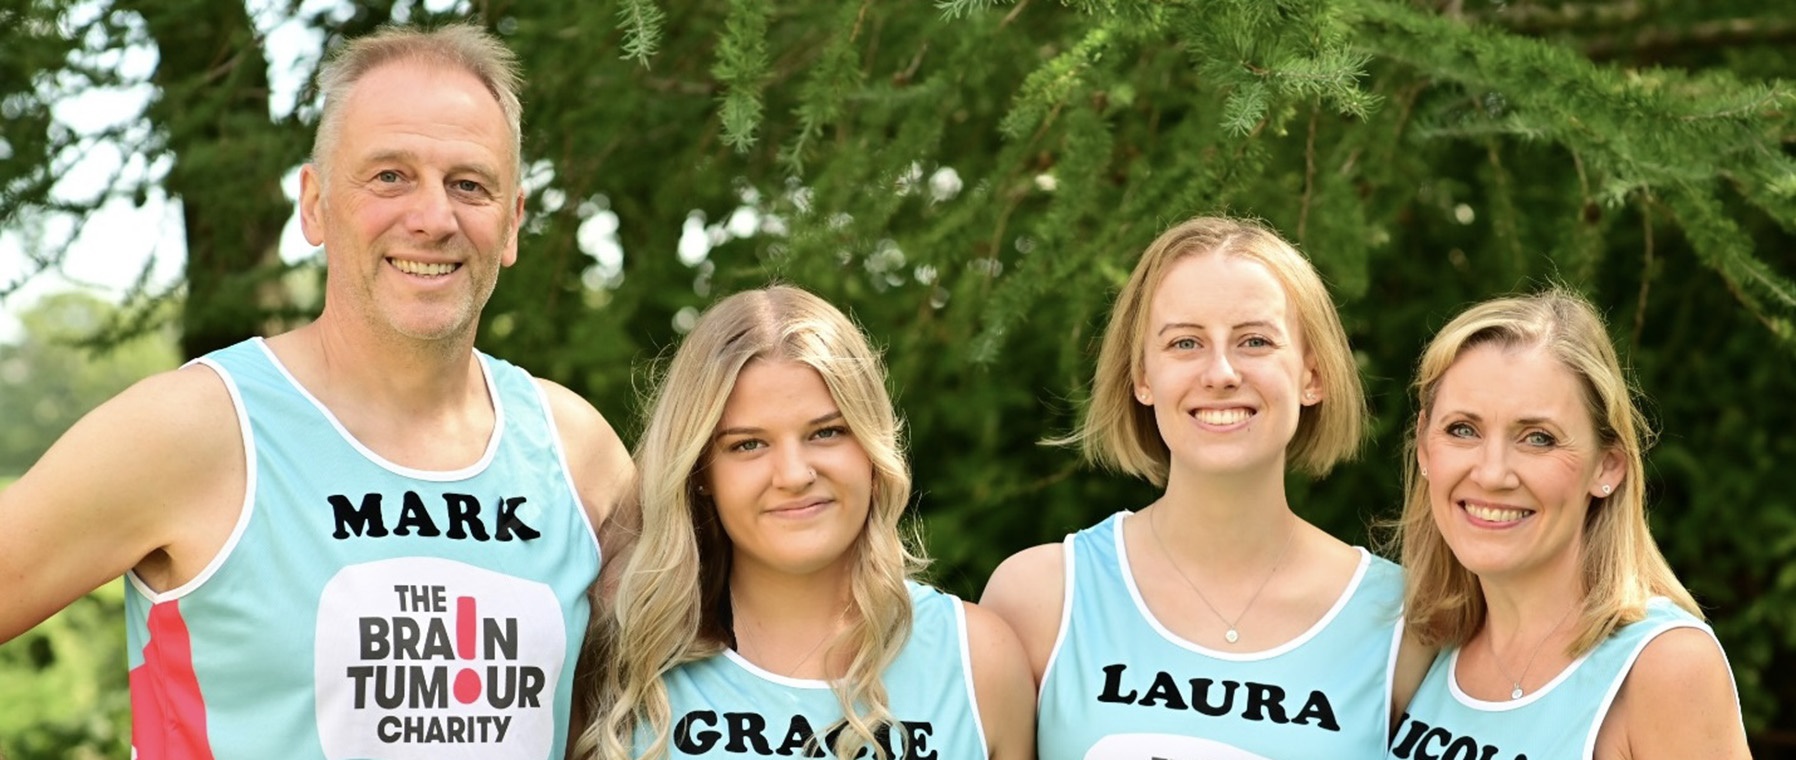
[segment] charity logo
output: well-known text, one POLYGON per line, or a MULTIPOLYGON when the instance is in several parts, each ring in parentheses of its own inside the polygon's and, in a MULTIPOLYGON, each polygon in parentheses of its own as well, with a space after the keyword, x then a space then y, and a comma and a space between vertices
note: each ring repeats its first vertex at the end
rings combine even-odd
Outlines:
POLYGON ((322 591, 316 629, 315 676, 319 734, 327 759, 419 760, 440 758, 547 757, 553 746, 555 689, 566 661, 566 631, 559 602, 549 586, 442 558, 402 558, 350 566, 338 572, 322 591))

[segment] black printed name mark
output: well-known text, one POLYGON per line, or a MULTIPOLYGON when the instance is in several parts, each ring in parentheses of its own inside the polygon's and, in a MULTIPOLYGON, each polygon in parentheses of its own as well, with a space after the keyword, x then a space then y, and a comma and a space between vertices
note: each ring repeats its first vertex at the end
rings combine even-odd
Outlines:
POLYGON ((1143 693, 1138 682, 1124 691, 1128 668, 1124 663, 1104 666, 1105 683, 1096 701, 1182 711, 1190 710, 1214 717, 1222 717, 1237 712, 1243 720, 1312 726, 1334 732, 1341 731, 1333 709, 1324 692, 1311 690, 1293 716, 1287 708, 1287 692, 1280 686, 1253 682, 1217 681, 1207 678, 1190 678, 1183 689, 1174 675, 1157 670, 1143 693))
POLYGON ((441 493, 440 518, 433 516, 423 497, 412 491, 405 491, 393 528, 389 531, 383 506, 383 494, 367 492, 357 502, 342 494, 329 495, 328 500, 334 512, 335 527, 332 538, 346 540, 352 537, 382 538, 388 535, 434 537, 445 535, 439 525, 447 523, 447 539, 508 542, 514 539, 528 541, 540 537, 541 533, 524 522, 517 514, 518 506, 526 502, 526 497, 502 497, 483 521, 483 504, 470 494, 441 493))
MULTIPOLYGON (((1391 745, 1391 754, 1401 760, 1496 760, 1505 756, 1501 749, 1493 745, 1485 745, 1468 736, 1456 736, 1448 730, 1413 719, 1406 712, 1402 717, 1398 731, 1391 745)), ((1527 760, 1526 754, 1516 754, 1512 760, 1527 760)))
MULTIPOLYGON (((814 742, 810 741, 815 732, 804 715, 792 715, 782 728, 770 734, 768 718, 758 713, 742 712, 724 712, 701 710, 686 713, 673 727, 672 742, 680 752, 694 755, 707 753, 716 748, 728 753, 814 758, 833 757, 828 751, 845 726, 839 725, 814 742)), ((934 729, 930 722, 901 721, 901 737, 893 737, 888 725, 875 732, 879 743, 893 760, 938 760, 940 754, 928 744, 934 729)), ((861 758, 873 757, 873 748, 863 747, 854 757, 861 758)))

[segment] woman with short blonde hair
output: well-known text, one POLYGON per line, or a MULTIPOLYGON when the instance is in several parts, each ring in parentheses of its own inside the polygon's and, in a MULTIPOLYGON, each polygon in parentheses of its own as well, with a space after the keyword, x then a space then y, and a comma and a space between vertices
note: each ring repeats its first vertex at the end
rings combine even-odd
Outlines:
POLYGON ((1381 758, 1391 720, 1405 693, 1394 684, 1418 681, 1428 653, 1399 646, 1400 573, 1394 564, 1330 536, 1299 517, 1286 500, 1285 479, 1291 468, 1319 477, 1358 451, 1367 409, 1350 347, 1326 288, 1306 258, 1272 231, 1251 221, 1203 216, 1172 227, 1146 248, 1115 301, 1092 381, 1090 401, 1078 430, 1056 442, 1080 445, 1087 459, 1143 478, 1164 489, 1159 499, 1136 512, 1120 512, 1058 544, 1033 547, 1010 558, 994 573, 981 602, 1007 619, 1023 641, 1041 689, 1038 740, 1042 758, 1152 757, 1381 758))

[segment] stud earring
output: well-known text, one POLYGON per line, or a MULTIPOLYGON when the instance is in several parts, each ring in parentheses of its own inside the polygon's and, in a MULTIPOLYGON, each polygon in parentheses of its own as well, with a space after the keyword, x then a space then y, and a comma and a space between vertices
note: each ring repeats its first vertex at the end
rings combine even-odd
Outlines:
POLYGON ((1420 468, 1420 476, 1425 479, 1429 476, 1425 467, 1420 468))
POLYGON ((1304 400, 1308 402, 1315 402, 1317 399, 1317 395, 1315 391, 1307 391, 1304 395, 1304 400))
POLYGON ((1613 486, 1606 484, 1601 485, 1601 490, 1605 496, 1610 495, 1613 491, 1613 486))
POLYGON ((699 495, 704 496, 709 496, 710 492, 707 486, 701 484, 696 486, 696 491, 699 495))

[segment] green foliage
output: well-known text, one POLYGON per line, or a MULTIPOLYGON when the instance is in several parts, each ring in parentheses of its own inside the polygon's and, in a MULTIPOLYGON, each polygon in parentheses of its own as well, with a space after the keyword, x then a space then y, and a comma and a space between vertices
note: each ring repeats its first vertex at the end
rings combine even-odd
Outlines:
POLYGON ((124 635, 124 591, 122 578, 89 594, 27 633, 0 646, 0 758, 11 760, 93 760, 128 757, 130 720, 124 635))
POLYGON ((118 308, 86 293, 68 293, 46 297, 20 316, 25 335, 18 344, 0 344, 0 418, 7 422, 0 426, 0 473, 21 474, 82 415, 150 373, 174 368, 179 362, 174 340, 169 331, 144 335, 103 350, 82 344, 85 338, 103 328, 118 308))

